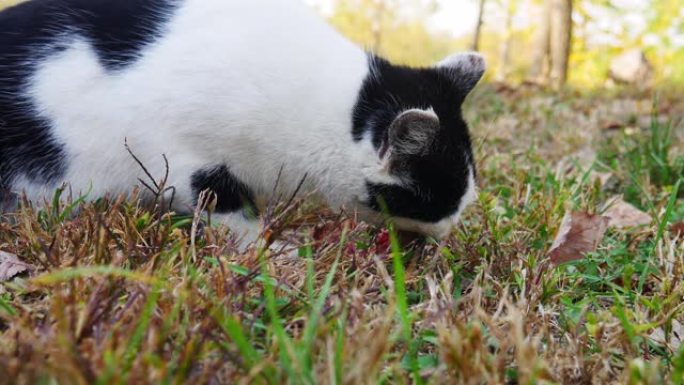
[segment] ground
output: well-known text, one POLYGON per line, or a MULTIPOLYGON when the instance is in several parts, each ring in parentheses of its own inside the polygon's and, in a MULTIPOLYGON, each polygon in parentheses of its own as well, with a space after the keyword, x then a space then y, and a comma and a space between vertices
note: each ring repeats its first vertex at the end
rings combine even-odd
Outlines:
POLYGON ((534 87, 481 86, 467 104, 479 166, 479 197, 447 241, 402 246, 392 230, 376 229, 348 217, 336 216, 298 200, 275 208, 266 215, 265 239, 285 239, 286 251, 253 249, 239 253, 224 228, 150 209, 123 199, 62 203, 41 211, 26 205, 0 222, 0 261, 5 258, 4 283, 0 283, 0 383, 27 384, 271 384, 404 384, 603 384, 618 383, 641 384, 681 383, 684 373, 684 303, 684 104, 676 93, 613 91, 548 93, 534 87), (621 219, 605 218, 616 203, 628 209, 621 219), (587 220, 578 231, 576 219, 587 220))

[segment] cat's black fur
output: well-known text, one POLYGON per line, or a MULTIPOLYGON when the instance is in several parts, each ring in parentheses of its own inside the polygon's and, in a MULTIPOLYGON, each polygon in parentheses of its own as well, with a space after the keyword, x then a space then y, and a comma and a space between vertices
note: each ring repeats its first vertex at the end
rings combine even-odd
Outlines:
POLYGON ((231 213, 242 209, 247 213, 257 215, 257 210, 252 191, 236 177, 231 173, 227 166, 223 165, 219 165, 205 170, 199 170, 192 175, 192 187, 196 203, 200 192, 209 190, 216 195, 216 204, 215 211, 219 213, 231 213))
POLYGON ((472 162, 472 151, 468 127, 462 117, 461 106, 474 84, 469 84, 467 79, 458 78, 448 71, 440 68, 416 69, 393 65, 381 58, 371 57, 372 71, 365 81, 355 108, 352 132, 355 140, 360 141, 370 132, 374 146, 382 154, 382 148, 389 146, 389 128, 399 114, 409 108, 433 109, 439 118, 440 126, 429 149, 418 154, 402 156, 392 161, 400 163, 398 167, 412 183, 408 187, 367 182, 370 198, 367 204, 379 211, 388 210, 391 215, 431 222, 436 222, 455 213, 467 186, 468 164, 475 173, 475 166, 472 162))

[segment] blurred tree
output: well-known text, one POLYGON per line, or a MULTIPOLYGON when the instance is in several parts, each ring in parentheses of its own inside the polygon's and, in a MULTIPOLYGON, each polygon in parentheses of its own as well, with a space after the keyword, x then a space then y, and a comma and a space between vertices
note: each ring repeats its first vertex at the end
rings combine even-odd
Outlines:
POLYGON ((538 22, 537 30, 535 34, 534 44, 534 48, 532 56, 532 65, 530 71, 530 79, 544 84, 548 83, 550 68, 550 38, 551 22, 550 18, 551 10, 551 0, 545 0, 540 11, 538 22))
POLYGON ((572 35, 572 22, 573 0, 551 0, 552 5, 550 18, 551 22, 550 52, 551 62, 551 82, 554 87, 559 88, 565 85, 568 77, 568 66, 571 49, 572 35))
POLYGON ((513 18, 517 10, 517 0, 504 0, 504 4, 506 12, 505 19, 505 28, 501 46, 500 57, 500 66, 497 75, 497 80, 502 81, 506 80, 509 76, 510 68, 510 52, 514 34, 513 27, 513 18))
POLYGON ((667 79, 668 83, 675 82, 684 84, 684 71, 681 64, 684 60, 684 3, 680 0, 651 0, 646 13, 647 24, 645 29, 638 37, 639 47, 644 47, 651 61, 660 69, 661 81, 667 79))
POLYGON ((479 6, 477 20, 475 27, 472 44, 471 45, 471 51, 479 51, 480 45, 481 34, 484 21, 484 15, 486 0, 479 0, 479 6))
POLYGON ((654 68, 654 85, 684 85, 684 74, 680 63, 684 62, 684 5, 681 0, 646 0, 629 2, 614 0, 575 0, 574 5, 575 19, 573 37, 573 46, 570 60, 572 70, 569 74, 571 83, 592 86, 602 85, 608 74, 611 63, 623 53, 637 49, 643 51, 654 68))
POLYGON ((541 12, 533 56, 533 60, 530 75, 532 80, 545 84, 550 84, 557 88, 564 86, 568 76, 568 64, 571 51, 572 33, 572 22, 573 0, 545 0, 541 12))

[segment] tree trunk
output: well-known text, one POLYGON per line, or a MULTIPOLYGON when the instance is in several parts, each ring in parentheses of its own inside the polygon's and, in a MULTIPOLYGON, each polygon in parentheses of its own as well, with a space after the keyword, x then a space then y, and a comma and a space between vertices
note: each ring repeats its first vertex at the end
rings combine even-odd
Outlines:
POLYGON ((551 0, 545 0, 539 18, 539 24, 536 33, 532 57, 532 64, 529 75, 530 80, 544 84, 548 83, 550 64, 550 50, 551 38, 550 34, 551 26, 551 0))
POLYGON ((484 12, 486 0, 479 0, 479 8, 477 21, 471 46, 471 51, 479 51, 480 45, 481 34, 484 18, 484 12))
POLYGON ((516 10, 515 0, 507 0, 505 30, 505 35, 503 40, 500 54, 501 66, 497 78, 500 81, 504 81, 508 78, 509 72, 510 56, 510 52, 513 34, 512 24, 512 20, 516 10))
POLYGON ((550 35, 551 45, 550 54, 552 66, 551 71, 551 77, 552 85, 556 88, 560 88, 564 86, 567 80, 568 74, 568 66, 572 40, 572 0, 551 0, 552 5, 551 12, 551 28, 550 35))

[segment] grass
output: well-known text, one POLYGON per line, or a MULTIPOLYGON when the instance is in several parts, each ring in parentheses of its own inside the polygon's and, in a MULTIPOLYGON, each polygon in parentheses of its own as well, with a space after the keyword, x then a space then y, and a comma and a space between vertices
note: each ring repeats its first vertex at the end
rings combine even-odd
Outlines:
POLYGON ((0 382, 16 384, 282 384, 603 384, 612 383, 645 384, 680 383, 684 377, 684 328, 684 242, 671 225, 684 220, 681 104, 662 96, 658 103, 668 106, 668 113, 651 118, 651 96, 632 95, 624 99, 599 95, 524 93, 506 96, 485 87, 471 99, 469 107, 480 165, 479 198, 447 240, 403 250, 393 232, 303 205, 288 210, 268 233, 285 239, 294 252, 277 253, 260 247, 239 253, 224 228, 206 226, 193 243, 190 239, 191 219, 146 209, 123 199, 103 199, 93 202, 55 203, 42 211, 26 205, 0 222, 0 248, 38 267, 31 275, 0 284, 0 382), (655 218, 651 225, 630 229, 610 229, 596 250, 579 261, 553 267, 548 262, 547 253, 567 209, 599 213, 613 195, 620 195, 655 218), (618 120, 620 129, 603 130, 604 122, 618 120), (607 184, 596 181, 595 172, 611 175, 607 184))

